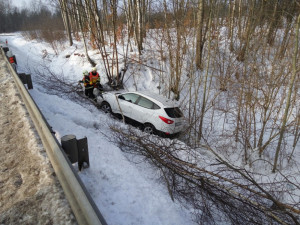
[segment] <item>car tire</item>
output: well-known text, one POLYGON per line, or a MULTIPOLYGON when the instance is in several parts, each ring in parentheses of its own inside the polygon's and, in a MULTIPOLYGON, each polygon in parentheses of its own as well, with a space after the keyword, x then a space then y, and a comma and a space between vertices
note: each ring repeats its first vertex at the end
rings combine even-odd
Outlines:
POLYGON ((151 134, 156 134, 156 130, 154 126, 152 124, 148 123, 147 123, 145 124, 144 125, 144 129, 142 130, 146 133, 151 134))
POLYGON ((105 102, 104 101, 101 105, 101 110, 106 113, 112 113, 111 107, 109 103, 105 102))

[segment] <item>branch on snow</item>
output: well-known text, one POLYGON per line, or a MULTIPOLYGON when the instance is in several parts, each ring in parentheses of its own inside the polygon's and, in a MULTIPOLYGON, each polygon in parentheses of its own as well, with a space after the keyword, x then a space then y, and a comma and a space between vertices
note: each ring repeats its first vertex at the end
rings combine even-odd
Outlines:
POLYGON ((244 169, 236 168, 216 154, 213 150, 208 148, 215 156, 208 159, 203 158, 203 150, 190 148, 183 143, 177 140, 164 139, 138 131, 134 129, 122 130, 112 126, 113 136, 112 141, 119 144, 121 150, 134 156, 141 157, 157 167, 161 173, 161 179, 165 181, 169 192, 172 199, 177 199, 194 208, 196 212, 195 215, 196 219, 199 224, 214 224, 221 218, 234 224, 261 224, 267 222, 278 224, 299 224, 300 208, 299 201, 288 203, 280 201, 280 196, 288 194, 290 199, 299 199, 299 196, 287 189, 283 191, 282 186, 292 185, 289 180, 282 176, 280 181, 274 182, 258 181, 257 177, 262 180, 262 178, 256 174, 252 174, 244 169))
POLYGON ((40 69, 34 71, 34 72, 36 76, 35 78, 37 83, 38 83, 44 87, 49 93, 58 95, 60 96, 71 95, 83 89, 78 85, 77 81, 76 83, 75 83, 64 76, 63 71, 60 75, 52 71, 48 66, 44 65, 40 67, 43 69, 40 69))

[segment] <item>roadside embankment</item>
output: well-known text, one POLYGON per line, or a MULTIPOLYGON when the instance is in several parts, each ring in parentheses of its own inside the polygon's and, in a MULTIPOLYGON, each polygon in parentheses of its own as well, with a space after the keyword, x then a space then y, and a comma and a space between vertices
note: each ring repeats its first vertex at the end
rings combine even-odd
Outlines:
POLYGON ((36 131, 18 91, 3 56, 0 53, 0 154, 0 224, 76 224, 76 220, 66 199, 62 189, 57 179, 36 131))

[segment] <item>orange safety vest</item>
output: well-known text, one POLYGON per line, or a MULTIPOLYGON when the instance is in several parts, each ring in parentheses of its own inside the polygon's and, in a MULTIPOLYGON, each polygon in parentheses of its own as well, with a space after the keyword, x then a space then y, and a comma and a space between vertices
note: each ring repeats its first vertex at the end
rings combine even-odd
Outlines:
POLYGON ((100 81, 100 77, 98 71, 96 75, 94 75, 91 71, 89 74, 90 85, 94 85, 98 82, 96 81, 100 81))
POLYGON ((12 63, 10 64, 15 63, 14 58, 15 57, 9 57, 9 62, 12 63))

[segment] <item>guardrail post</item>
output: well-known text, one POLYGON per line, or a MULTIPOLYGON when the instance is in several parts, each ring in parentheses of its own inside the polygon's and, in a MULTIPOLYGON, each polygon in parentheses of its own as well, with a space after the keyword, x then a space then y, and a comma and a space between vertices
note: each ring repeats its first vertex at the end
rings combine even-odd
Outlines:
POLYGON ((83 167, 85 162, 89 168, 89 157, 87 139, 86 137, 81 139, 77 140, 75 135, 66 135, 61 138, 61 143, 62 147, 66 154, 72 164, 78 162, 78 167, 80 172, 83 167))
POLYGON ((2 47, 3 50, 5 54, 9 51, 9 48, 7 47, 2 47))
POLYGON ((20 73, 18 75, 24 85, 27 84, 28 89, 33 89, 33 86, 31 76, 30 74, 20 73))
POLYGON ((71 163, 75 163, 78 162, 78 152, 76 136, 74 135, 66 135, 61 138, 62 149, 63 148, 71 163))
POLYGON ((88 168, 89 166, 89 159, 88 146, 87 139, 86 137, 78 140, 77 139, 78 156, 78 167, 80 172, 85 163, 86 163, 88 168))
POLYGON ((31 76, 30 74, 26 74, 26 81, 28 89, 33 89, 33 86, 31 76))
POLYGON ((18 75, 24 85, 25 84, 27 83, 26 77, 26 74, 24 73, 19 73, 18 75))

